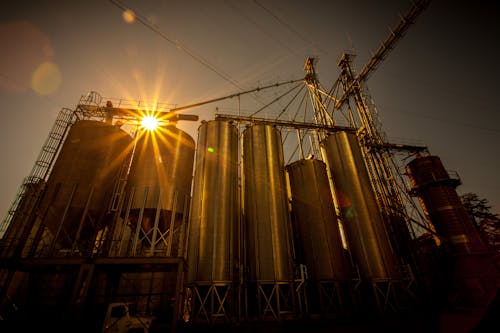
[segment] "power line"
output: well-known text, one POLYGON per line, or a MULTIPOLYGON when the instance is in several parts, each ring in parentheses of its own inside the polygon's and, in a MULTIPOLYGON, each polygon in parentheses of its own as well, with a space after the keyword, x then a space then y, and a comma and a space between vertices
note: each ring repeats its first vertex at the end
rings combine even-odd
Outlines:
POLYGON ((256 88, 246 91, 225 96, 212 99, 199 102, 192 104, 174 108, 170 110, 171 112, 175 111, 179 111, 196 107, 216 102, 235 97, 239 97, 246 94, 257 92, 271 88, 277 87, 286 84, 290 84, 298 82, 304 79, 296 79, 298 80, 293 80, 285 82, 277 83, 261 87, 256 88))
POLYGON ((185 46, 181 44, 178 40, 173 39, 164 34, 158 27, 153 24, 146 18, 137 12, 116 0, 108 0, 117 7, 124 11, 132 11, 136 19, 146 27, 159 35, 163 39, 168 42, 172 44, 187 54, 192 58, 219 76, 239 89, 242 90, 244 89, 234 80, 210 63, 205 59, 197 55, 192 51, 185 46))
MULTIPOLYGON (((496 133, 500 133, 500 129, 491 127, 483 126, 478 125, 464 122, 458 120, 447 118, 438 117, 424 114, 420 112, 414 112, 407 109, 401 109, 401 107, 398 107, 399 110, 407 111, 402 113, 397 114, 404 115, 408 115, 413 117, 425 119, 429 119, 434 121, 438 121, 452 125, 456 125, 480 130, 485 131, 496 133)), ((390 105, 386 105, 381 107, 385 109, 385 110, 393 108, 395 109, 397 107, 390 105)))
POLYGON ((292 54, 297 57, 302 58, 302 57, 291 48, 287 45, 278 39, 276 38, 264 28, 261 26, 254 20, 247 15, 239 8, 230 2, 231 1, 226 0, 225 2, 224 0, 225 5, 227 6, 237 13, 242 16, 253 25, 263 33, 271 39, 286 49, 292 54))
MULTIPOLYGON (((269 14, 270 15, 277 21, 282 25, 299 37, 301 40, 307 43, 316 47, 316 43, 312 42, 302 35, 300 32, 293 28, 293 27, 278 16, 272 11, 268 8, 266 7, 256 0, 254 0, 254 3, 269 14)), ((318 47, 318 49, 322 51, 323 53, 328 54, 328 52, 322 48, 318 47)))

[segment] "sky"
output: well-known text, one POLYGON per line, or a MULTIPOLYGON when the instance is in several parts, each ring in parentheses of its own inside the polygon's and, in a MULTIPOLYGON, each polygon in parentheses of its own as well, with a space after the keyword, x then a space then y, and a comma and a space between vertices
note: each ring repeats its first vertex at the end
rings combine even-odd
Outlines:
MULTIPOLYGON (((230 0, 124 0, 119 3, 135 11, 137 19, 131 20, 116 3, 108 0, 64 1, 17 1, 3 2, 0 14, 0 113, 0 153, 2 157, 0 177, 0 218, 4 217, 25 177, 29 175, 61 108, 74 108, 82 96, 93 90, 108 98, 164 103, 180 106, 229 95, 270 83, 303 78, 305 58, 312 56, 317 57, 318 79, 329 88, 338 76, 337 62, 343 51, 357 54, 352 65, 360 71, 381 43, 410 7, 412 1, 400 0, 377 1, 275 0, 242 1, 230 0), (141 23, 138 17, 144 18, 156 32, 141 23)), ((473 192, 488 200, 494 213, 500 213, 500 156, 498 146, 500 142, 500 117, 498 103, 500 68, 500 2, 492 0, 434 0, 409 29, 406 34, 367 80, 366 84, 377 107, 384 131, 390 141, 426 145, 431 153, 440 157, 446 169, 457 172, 463 182, 457 189, 459 194, 473 192)), ((211 120, 218 104, 211 104, 188 111, 204 120, 211 120)), ((179 127, 196 139, 199 122, 179 123, 179 127)))

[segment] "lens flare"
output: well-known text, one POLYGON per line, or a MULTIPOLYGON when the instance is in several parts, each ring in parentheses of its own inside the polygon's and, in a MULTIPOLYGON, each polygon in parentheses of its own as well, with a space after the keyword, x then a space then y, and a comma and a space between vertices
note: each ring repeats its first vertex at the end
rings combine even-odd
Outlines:
POLYGON ((122 17, 125 22, 131 24, 135 22, 135 14, 132 10, 128 9, 122 13, 122 17))
POLYGON ((62 80, 62 76, 58 66, 54 63, 50 62, 44 62, 33 72, 32 77, 31 86, 34 91, 39 95, 49 95, 53 93, 58 89, 60 85, 62 80))
POLYGON ((157 119, 151 116, 146 116, 142 119, 141 124, 142 126, 148 130, 150 130, 151 131, 156 129, 157 128, 159 124, 157 119))

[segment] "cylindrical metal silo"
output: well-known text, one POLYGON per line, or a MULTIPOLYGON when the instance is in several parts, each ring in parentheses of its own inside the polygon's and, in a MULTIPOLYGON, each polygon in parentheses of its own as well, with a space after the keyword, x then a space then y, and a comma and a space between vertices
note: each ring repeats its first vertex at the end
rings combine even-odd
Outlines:
POLYGON ((190 194, 192 177, 195 143, 191 136, 174 126, 165 126, 152 131, 145 131, 138 136, 128 181, 128 187, 135 190, 135 194, 131 204, 131 209, 147 208, 158 208, 158 194, 161 186, 162 193, 160 209, 179 212, 183 211, 183 202, 180 198, 190 194), (177 200, 173 199, 177 191, 177 200))
POLYGON ((329 280, 347 280, 351 278, 349 263, 345 255, 338 224, 328 178, 325 163, 319 160, 309 159, 295 162, 287 166, 290 184, 292 200, 292 212, 298 243, 296 249, 300 254, 301 260, 307 267, 309 277, 316 281, 329 280))
POLYGON ((22 247, 26 247, 26 242, 32 230, 34 224, 33 217, 35 213, 35 208, 38 203, 38 199, 45 188, 46 183, 37 179, 38 180, 33 181, 29 178, 23 185, 24 194, 19 201, 15 212, 3 236, 1 236, 0 241, 1 246, 0 255, 1 256, 7 257, 20 252, 22 247))
POLYGON ((387 232, 380 214, 358 140, 354 133, 342 131, 329 135, 321 144, 322 153, 328 166, 338 204, 343 217, 343 225, 346 232, 350 250, 358 266, 363 279, 372 280, 381 279, 385 280, 396 279, 400 277, 397 258, 391 246, 387 232))
POLYGON ((289 281, 293 278, 290 230, 290 220, 288 208, 282 141, 280 131, 274 126, 258 124, 245 129, 243 133, 243 165, 244 187, 244 210, 246 229, 246 250, 249 279, 253 281, 289 281))
POLYGON ((188 239, 188 270, 186 282, 227 282, 233 280, 233 260, 236 248, 236 232, 239 219, 238 200, 238 131, 237 127, 228 122, 215 120, 202 123, 198 130, 194 180, 190 214, 190 223, 188 239))
POLYGON ((180 240, 176 231, 187 217, 191 188, 195 143, 191 136, 171 124, 152 131, 142 131, 136 139, 135 148, 127 183, 127 200, 124 214, 133 223, 129 224, 136 239, 132 240, 131 255, 136 255, 140 252, 151 251, 150 255, 171 255, 173 250, 172 246, 176 246, 180 240), (140 238, 142 245, 137 242, 140 238), (177 238, 173 238, 175 232, 177 238), (142 251, 139 245, 143 246, 142 251))
POLYGON ((459 183, 457 179, 451 179, 438 156, 419 156, 413 160, 406 166, 406 170, 409 177, 412 188, 419 198, 424 210, 428 215, 438 234, 455 253, 464 253, 480 251, 484 251, 485 248, 477 232, 472 224, 472 221, 461 201, 455 189, 459 183))
POLYGON ((444 273, 445 284, 438 283, 439 292, 451 296, 454 306, 477 307, 483 307, 498 295, 498 283, 500 279, 498 271, 495 267, 494 253, 488 249, 481 239, 472 221, 455 189, 460 183, 459 179, 450 177, 438 156, 418 156, 407 165, 406 169, 413 191, 418 197, 423 209, 428 216, 448 254, 444 256, 439 256, 440 262, 446 264, 439 267, 444 273))
MULTIPOLYGON (((54 235, 64 233, 64 239, 67 244, 60 244, 64 247, 70 245, 71 239, 86 220, 90 220, 94 229, 98 229, 102 215, 107 211, 120 168, 125 160, 127 154, 132 148, 132 138, 117 126, 102 122, 87 120, 80 120, 72 126, 57 158, 47 183, 47 189, 40 207, 42 211, 46 211, 44 223, 54 235)), ((83 234, 78 237, 84 238, 83 234)))

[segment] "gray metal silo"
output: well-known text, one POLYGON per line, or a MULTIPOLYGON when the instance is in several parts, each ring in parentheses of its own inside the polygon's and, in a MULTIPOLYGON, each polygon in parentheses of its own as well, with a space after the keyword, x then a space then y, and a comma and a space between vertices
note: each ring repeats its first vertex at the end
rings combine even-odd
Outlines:
POLYGON ((115 184, 121 167, 132 147, 132 139, 130 135, 116 126, 104 122, 88 120, 80 120, 72 126, 63 145, 47 182, 47 188, 41 203, 40 210, 45 213, 43 220, 44 225, 48 227, 48 231, 58 244, 57 248, 80 248, 85 245, 92 247, 95 234, 103 225, 102 216, 107 213, 115 184))
POLYGON ((351 278, 351 269, 344 250, 338 224, 328 179, 325 163, 319 160, 310 159, 297 161, 287 166, 290 182, 292 201, 292 211, 297 233, 296 237, 299 241, 297 252, 300 252, 302 261, 306 264, 310 277, 316 281, 327 280, 347 280, 351 278))
POLYGON ((281 137, 279 130, 272 126, 266 125, 255 125, 246 129, 243 133, 244 197, 244 208, 247 236, 247 249, 250 280, 286 281, 292 279, 291 253, 289 229, 290 220, 288 208, 285 174, 281 137))
MULTIPOLYGON (((292 292, 293 279, 294 275, 291 238, 291 229, 289 213, 281 134, 277 128, 269 125, 258 124, 244 129, 243 136, 244 217, 245 229, 246 268, 248 272, 248 281, 256 284, 258 300, 266 300, 265 304, 261 303, 260 309, 268 310, 273 307, 272 315, 278 320, 281 313, 294 310, 287 308, 282 299, 291 299, 282 295, 292 292)), ((267 316, 261 310, 260 316, 267 316)))
POLYGON ((123 216, 128 230, 122 229, 122 235, 130 235, 130 239, 121 238, 130 243, 126 245, 127 250, 120 254, 133 255, 160 255, 164 256, 179 255, 178 251, 180 231, 186 220, 189 207, 195 144, 191 136, 172 125, 167 125, 151 131, 144 130, 137 136, 127 184, 126 199, 123 216))
POLYGON ((158 208, 158 198, 151 194, 162 188, 162 197, 159 206, 162 209, 179 212, 183 211, 183 201, 174 198, 176 192, 183 196, 190 194, 195 144, 193 139, 188 134, 174 126, 165 126, 153 131, 145 131, 138 137, 128 180, 128 186, 136 190, 143 190, 148 193, 136 193, 131 204, 131 209, 146 208, 158 208))
POLYGON ((188 251, 189 265, 187 281, 231 281, 233 274, 233 257, 235 253, 235 232, 238 222, 238 129, 233 125, 224 121, 210 121, 202 123, 198 130, 198 134, 193 191, 193 196, 191 202, 189 243, 188 251))
POLYGON ((304 285, 308 301, 303 307, 308 307, 310 312, 330 313, 344 311, 349 302, 350 292, 351 267, 347 252, 343 246, 325 163, 315 159, 302 159, 287 166, 292 202, 292 213, 294 228, 297 259, 298 263, 305 265, 308 279, 308 283, 304 285))
POLYGON ((343 222, 352 255, 359 268, 361 278, 372 281, 377 280, 400 279, 398 259, 392 248, 386 228, 380 214, 358 140, 355 133, 341 131, 329 135, 321 144, 322 153, 327 164, 330 172, 337 201, 343 218, 343 222))
MULTIPOLYGON (((181 257, 189 208, 195 144, 191 136, 171 124, 151 130, 143 129, 137 134, 124 197, 113 238, 116 242, 111 249, 111 256, 132 257, 181 257)), ((158 271, 151 270, 142 272, 120 272, 118 289, 125 299, 134 300, 139 311, 159 311, 164 313, 169 307, 169 299, 176 294, 171 286, 175 286, 178 272, 166 270, 158 271)))
POLYGON ((189 222, 188 247, 187 253, 188 261, 187 274, 185 282, 203 300, 213 299, 206 296, 213 293, 219 294, 220 298, 215 298, 215 305, 212 300, 206 304, 197 302, 193 305, 193 316, 197 313, 196 309, 202 307, 213 316, 220 314, 226 316, 231 315, 232 311, 228 293, 232 290, 237 251, 237 235, 239 219, 238 156, 238 128, 229 122, 215 120, 202 123, 198 130, 198 136, 196 154, 193 189, 189 222))

